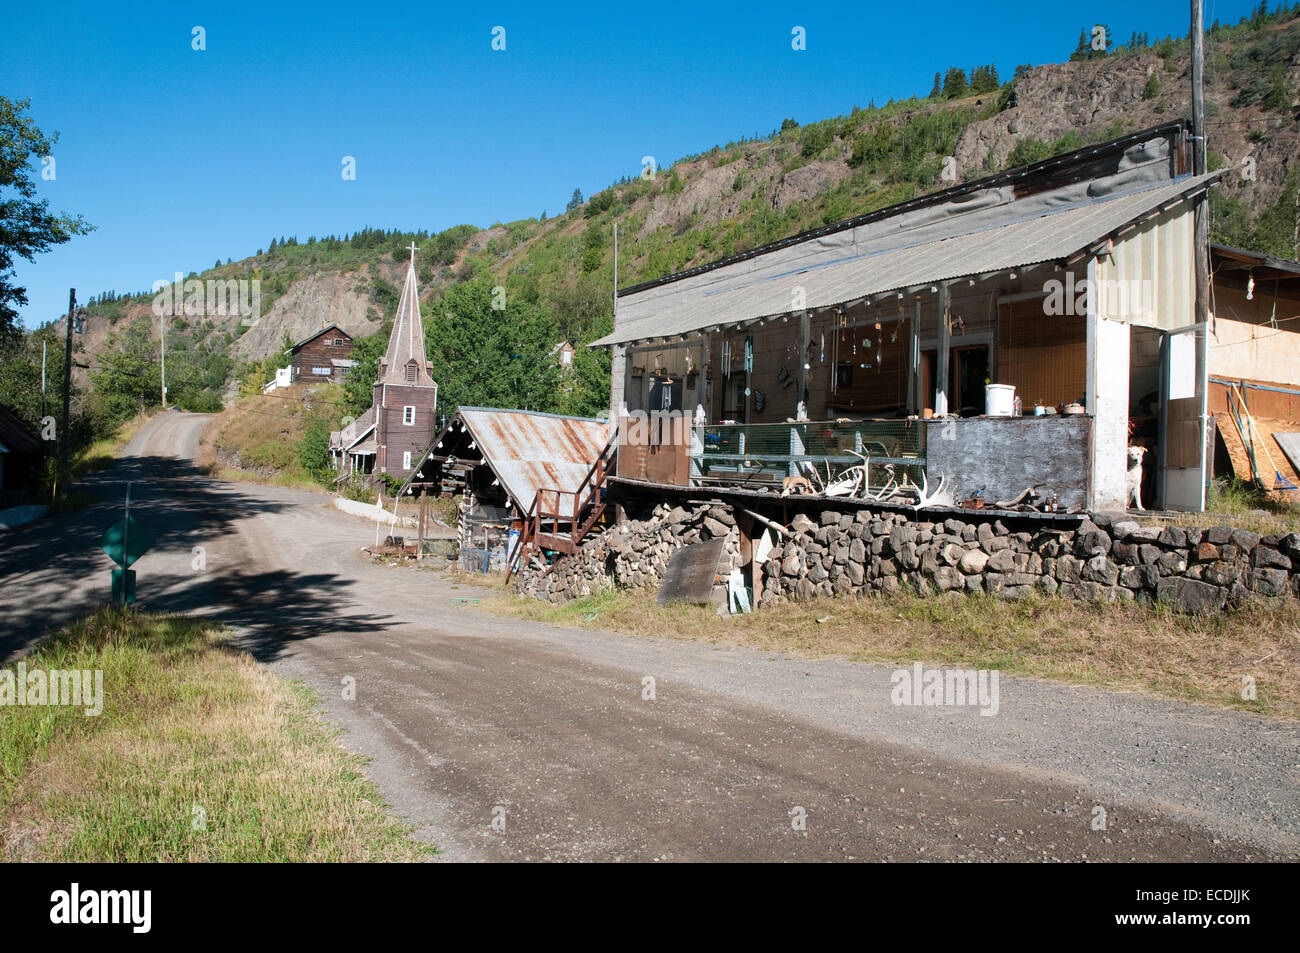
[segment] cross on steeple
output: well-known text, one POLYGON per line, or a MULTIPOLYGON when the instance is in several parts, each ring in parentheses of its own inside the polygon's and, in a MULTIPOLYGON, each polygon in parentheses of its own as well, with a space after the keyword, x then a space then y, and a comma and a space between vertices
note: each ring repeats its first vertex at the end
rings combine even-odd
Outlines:
POLYGON ((415 252, 418 250, 413 241, 409 247, 411 254, 411 263, 413 266, 415 252))

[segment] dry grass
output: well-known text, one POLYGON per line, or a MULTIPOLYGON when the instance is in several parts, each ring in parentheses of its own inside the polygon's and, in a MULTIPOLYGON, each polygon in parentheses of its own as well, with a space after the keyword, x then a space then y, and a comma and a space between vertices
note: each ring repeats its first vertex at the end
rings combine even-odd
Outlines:
POLYGON ((373 861, 422 859, 432 852, 390 817, 358 758, 346 752, 316 710, 310 690, 268 673, 247 655, 229 648, 210 624, 191 619, 105 610, 69 628, 25 661, 33 667, 104 670, 104 711, 97 717, 86 717, 81 708, 0 707, 0 857, 7 860, 100 861, 373 861))
POLYGON ((895 664, 913 662, 999 669, 1002 673, 1141 692, 1290 719, 1300 718, 1300 603, 1290 600, 1196 618, 1179 615, 1164 607, 1104 606, 1041 596, 1013 602, 976 596, 952 601, 907 596, 885 599, 831 600, 785 605, 747 615, 719 618, 712 608, 683 605, 657 607, 650 592, 606 592, 558 606, 512 595, 482 603, 487 611, 549 623, 727 645, 742 645, 784 655, 895 664), (1242 699, 1244 675, 1255 679, 1256 699, 1242 699))
POLYGON ((1300 493, 1264 490, 1255 485, 1232 479, 1220 479, 1211 483, 1206 512, 1181 514, 1171 519, 1175 525, 1207 527, 1225 524, 1266 535, 1300 532, 1300 493))
POLYGON ((75 455, 70 462, 70 470, 74 480, 92 472, 103 470, 115 463, 128 443, 134 438, 144 424, 161 411, 157 409, 152 409, 122 424, 115 432, 93 443, 75 455))
POLYGON ((321 491, 323 486, 318 478, 302 466, 297 448, 312 420, 326 417, 331 429, 339 429, 337 416, 342 397, 342 387, 330 384, 313 385, 297 385, 281 389, 272 395, 241 396, 207 423, 201 436, 197 462, 213 477, 232 482, 247 482, 321 491))

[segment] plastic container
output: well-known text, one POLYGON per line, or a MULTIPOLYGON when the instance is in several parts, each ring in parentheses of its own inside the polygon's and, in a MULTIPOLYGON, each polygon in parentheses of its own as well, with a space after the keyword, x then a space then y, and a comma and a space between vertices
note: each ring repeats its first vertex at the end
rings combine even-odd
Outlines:
POLYGON ((995 417, 1006 417, 1013 416, 1015 387, 1013 385, 987 384, 986 389, 986 416, 995 417))

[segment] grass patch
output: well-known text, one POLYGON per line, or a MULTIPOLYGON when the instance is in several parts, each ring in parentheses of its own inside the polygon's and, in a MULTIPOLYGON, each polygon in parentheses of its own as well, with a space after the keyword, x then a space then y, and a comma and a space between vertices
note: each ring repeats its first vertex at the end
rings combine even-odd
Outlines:
POLYGON ((123 423, 114 433, 107 435, 72 455, 69 464, 72 479, 76 480, 90 473, 103 470, 117 462, 127 444, 135 437, 143 425, 151 419, 158 411, 151 411, 139 415, 123 423))
POLYGON ((412 840, 404 826, 389 816, 375 788, 362 774, 362 761, 338 745, 337 734, 319 715, 312 690, 269 673, 245 653, 232 649, 215 625, 190 618, 105 609, 63 630, 25 659, 27 669, 103 670, 103 712, 87 718, 82 707, 2 707, 0 715, 0 859, 85 862, 268 861, 406 861, 428 857, 433 848, 412 840))
POLYGON ((1152 609, 1134 605, 1096 605, 1054 597, 1033 596, 1017 602, 973 595, 956 601, 910 596, 788 604, 746 615, 720 619, 712 608, 683 605, 657 607, 650 592, 605 591, 557 606, 515 594, 482 603, 485 610, 508 616, 559 625, 620 631, 634 636, 652 636, 751 647, 784 655, 894 664, 922 663, 997 669, 1007 674, 1142 692, 1289 719, 1300 719, 1300 687, 1294 675, 1300 662, 1300 604, 1293 600, 1258 604, 1202 618, 1180 615, 1163 606, 1152 609), (1255 679, 1256 699, 1242 699, 1243 676, 1255 679))
POLYGON ((1283 534, 1300 531, 1300 504, 1278 491, 1268 491, 1255 484, 1232 478, 1215 480, 1211 483, 1207 499, 1206 512, 1202 514, 1187 514, 1179 518, 1180 523, 1204 526, 1222 522, 1264 534, 1283 534))

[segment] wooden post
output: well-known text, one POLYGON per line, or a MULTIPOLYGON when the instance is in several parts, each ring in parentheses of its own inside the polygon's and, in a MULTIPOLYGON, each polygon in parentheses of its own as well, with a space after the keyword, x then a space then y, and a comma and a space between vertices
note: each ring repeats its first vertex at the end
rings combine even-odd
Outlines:
POLYGON ((418 520, 417 541, 417 561, 422 560, 423 554, 423 544, 425 536, 428 504, 428 493, 422 493, 420 499, 420 504, 418 520))
MULTIPOLYGON (((811 409, 807 406, 810 358, 810 316, 806 309, 801 312, 800 323, 800 345, 798 357, 799 362, 797 383, 796 408, 802 403, 805 408, 805 416, 811 416, 811 409)), ((798 419, 800 415, 796 412, 794 416, 798 419)))
POLYGON ((953 410, 948 405, 950 350, 950 302, 949 287, 947 283, 940 283, 938 295, 938 349, 935 373, 935 399, 934 408, 936 415, 941 412, 948 413, 953 410))
POLYGON ((920 328, 922 308, 921 302, 917 299, 913 319, 911 323, 909 338, 909 361, 908 406, 910 414, 921 416, 924 404, 924 396, 922 392, 921 376, 920 328))

